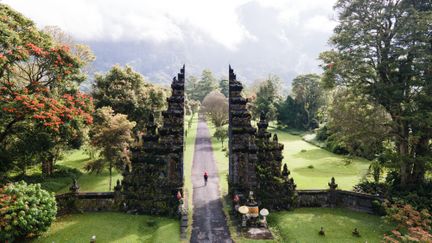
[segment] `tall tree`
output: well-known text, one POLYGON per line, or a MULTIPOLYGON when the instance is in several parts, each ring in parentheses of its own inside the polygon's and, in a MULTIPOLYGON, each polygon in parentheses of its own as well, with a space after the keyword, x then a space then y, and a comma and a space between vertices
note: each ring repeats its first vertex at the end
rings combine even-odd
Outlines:
POLYGON ((201 103, 205 97, 211 92, 217 88, 217 83, 215 78, 210 70, 206 69, 202 71, 201 80, 197 83, 195 91, 193 91, 195 95, 193 96, 197 99, 194 100, 199 100, 201 103))
POLYGON ((44 174, 51 174, 56 155, 60 147, 68 143, 71 138, 79 134, 80 127, 92 123, 92 100, 77 90, 80 83, 85 79, 85 75, 81 72, 82 63, 70 52, 69 47, 56 44, 50 37, 37 29, 33 22, 4 4, 0 4, 0 30, 2 34, 0 41, 0 155, 1 171, 8 168, 17 161, 17 153, 23 153, 31 151, 23 147, 23 139, 25 134, 31 134, 42 137, 49 135, 50 143, 48 140, 42 151, 37 151, 39 157, 42 161, 44 174))
POLYGON ((339 88, 333 92, 332 100, 328 106, 327 125, 330 135, 329 140, 333 143, 340 144, 352 155, 364 157, 370 159, 374 159, 376 155, 383 152, 383 142, 389 138, 389 131, 388 126, 390 118, 383 107, 372 102, 368 98, 363 95, 355 94, 347 88, 339 88))
POLYGON ((255 99, 253 99, 251 106, 252 115, 254 119, 258 119, 262 111, 266 114, 268 120, 271 121, 275 120, 277 116, 277 104, 280 99, 279 93, 280 87, 280 78, 274 75, 270 75, 266 80, 260 83, 258 87, 258 91, 256 92, 255 99))
POLYGON ((124 68, 118 65, 114 65, 106 74, 99 74, 95 76, 95 82, 92 94, 97 109, 106 106, 111 106, 115 113, 119 113, 127 115, 130 120, 136 122, 135 132, 142 130, 145 126, 148 117, 150 113, 156 113, 156 116, 162 110, 165 105, 165 91, 161 88, 145 82, 142 75, 134 71, 131 67, 127 66, 124 68))
POLYGON ((423 181, 426 170, 426 164, 431 162, 431 148, 430 143, 432 132, 432 72, 431 68, 432 64, 432 4, 427 0, 382 0, 339 0, 335 7, 339 14, 339 23, 331 40, 335 50, 328 52, 322 53, 320 57, 324 63, 324 80, 328 86, 341 85, 348 85, 363 93, 368 95, 377 103, 383 106, 392 119, 392 132, 397 158, 394 162, 399 168, 401 186, 405 187, 410 184, 415 185, 423 181))
POLYGON ((188 76, 186 80, 185 91, 189 99, 194 100, 199 100, 199 97, 197 92, 198 82, 199 82, 197 77, 195 76, 191 75, 189 76, 188 76))
POLYGON ((225 78, 222 78, 219 82, 219 88, 221 93, 225 95, 225 97, 228 97, 229 95, 229 80, 225 78))
POLYGON ((48 34, 57 45, 64 45, 69 47, 72 55, 80 61, 82 65, 81 69, 83 73, 89 74, 91 70, 91 66, 92 62, 94 62, 96 58, 93 52, 89 46, 81 43, 77 43, 72 36, 65 32, 58 26, 45 26, 41 31, 48 34))
POLYGON ((318 126, 319 123, 317 118, 318 110, 323 104, 323 90, 320 84, 320 76, 316 74, 307 74, 298 76, 293 80, 292 87, 292 92, 294 97, 298 102, 302 104, 306 113, 306 122, 305 126, 307 129, 319 127, 318 126))
POLYGON ((308 128, 304 127, 306 126, 306 119, 307 115, 303 105, 290 96, 287 96, 286 100, 282 102, 278 103, 277 108, 278 113, 277 117, 277 121, 281 124, 288 126, 290 128, 298 129, 303 130, 308 128))
POLYGON ((87 166, 87 170, 99 172, 103 167, 108 166, 110 176, 109 189, 111 191, 112 179, 112 172, 113 168, 120 170, 129 169, 130 165, 130 159, 129 148, 131 143, 133 142, 132 129, 135 125, 135 122, 131 122, 128 120, 126 115, 120 114, 115 114, 111 107, 102 107, 97 110, 95 116, 95 124, 90 132, 91 136, 91 144, 100 151, 100 155, 104 158, 91 163, 87 166))

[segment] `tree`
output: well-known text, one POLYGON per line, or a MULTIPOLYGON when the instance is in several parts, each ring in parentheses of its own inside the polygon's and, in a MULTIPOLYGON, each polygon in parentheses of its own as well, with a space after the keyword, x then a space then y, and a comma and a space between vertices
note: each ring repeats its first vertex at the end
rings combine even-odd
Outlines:
POLYGON ((199 97, 197 92, 198 82, 198 78, 195 76, 191 75, 186 78, 185 91, 186 95, 192 100, 199 100, 199 97))
POLYGON ((118 65, 114 65, 106 74, 99 74, 95 76, 95 82, 92 94, 97 109, 105 106, 109 106, 113 109, 115 113, 119 113, 127 115, 130 120, 136 122, 135 133, 143 129, 144 129, 148 117, 150 113, 157 113, 162 110, 165 105, 165 91, 158 87, 145 82, 142 75, 134 71, 131 67, 127 66, 123 68, 118 65))
POLYGON ((279 103, 277 106, 277 121, 281 124, 286 125, 290 128, 299 129, 303 130, 308 128, 305 127, 306 121, 306 116, 307 118, 306 112, 302 104, 300 103, 290 96, 287 96, 287 99, 283 102, 279 103))
POLYGON ((65 146, 74 137, 78 135, 81 127, 92 124, 92 99, 78 91, 79 84, 85 79, 85 75, 81 72, 82 63, 70 53, 69 47, 55 44, 50 37, 37 29, 33 22, 4 4, 0 4, 0 29, 3 34, 0 40, 0 142, 1 172, 12 168, 14 164, 19 163, 18 159, 24 156, 38 158, 42 160, 44 174, 48 175, 52 173, 53 165, 61 146, 65 146), (25 134, 32 134, 36 136, 49 135, 48 147, 41 146, 42 151, 32 151, 25 147, 22 139, 26 137, 25 134), (26 151, 32 153, 26 155, 26 151), (22 156, 16 156, 18 152, 22 156))
POLYGON ((229 95, 229 80, 225 78, 224 78, 219 81, 219 88, 221 93, 225 95, 225 97, 228 97, 229 95))
POLYGON ((227 124, 228 124, 228 100, 223 94, 218 91, 213 91, 207 95, 204 99, 202 105, 202 111, 206 113, 210 118, 212 122, 216 128, 219 128, 227 124))
POLYGON ((427 163, 431 161, 431 148, 430 143, 432 132, 432 121, 431 117, 432 105, 432 72, 430 68, 432 64, 432 44, 431 40, 432 24, 432 7, 429 1, 393 0, 381 1, 339 0, 335 6, 339 14, 339 23, 330 41, 336 50, 322 53, 320 57, 324 63, 323 67, 325 71, 323 79, 327 86, 343 85, 352 87, 360 92, 370 96, 376 103, 381 105, 391 117, 391 130, 397 158, 394 163, 399 166, 401 186, 416 185, 424 181, 427 163))
POLYGON ((307 74, 298 76, 293 80, 292 87, 292 91, 293 95, 297 102, 302 104, 306 113, 306 118, 305 129, 317 128, 319 123, 317 117, 318 110, 323 103, 323 90, 320 84, 320 76, 316 74, 307 74))
POLYGON ((255 98, 252 103, 251 106, 252 115, 254 119, 258 119, 262 111, 267 115, 267 120, 271 121, 275 120, 277 116, 277 110, 276 106, 279 101, 280 97, 278 93, 280 89, 280 81, 279 77, 273 75, 269 75, 268 79, 259 84, 259 87, 257 92, 255 98))
POLYGON ((383 152, 383 142, 389 138, 389 130, 388 125, 390 121, 390 117, 386 112, 383 107, 372 102, 366 97, 362 95, 354 93, 348 89, 340 88, 333 92, 333 98, 328 107, 327 122, 326 126, 328 127, 330 135, 328 139, 331 143, 342 144, 344 148, 352 155, 364 157, 370 159, 374 159, 376 155, 383 152))
POLYGON ((214 135, 214 136, 217 140, 221 141, 222 147, 222 148, 224 147, 223 143, 224 141, 228 136, 228 129, 225 127, 218 127, 215 132, 214 135))
POLYGON ((191 110, 193 116, 196 112, 198 112, 200 106, 200 102, 196 100, 190 100, 189 103, 191 110))
POLYGON ((217 86, 216 81, 211 71, 207 69, 206 69, 202 71, 201 79, 197 84, 194 91, 193 90, 194 95, 191 98, 198 101, 202 102, 205 97, 211 92, 215 90, 217 86))
POLYGON ((72 55, 82 63, 81 70, 84 73, 89 74, 91 64, 96 58, 93 52, 89 46, 84 44, 78 43, 67 33, 63 31, 60 27, 56 26, 45 26, 42 31, 50 36, 53 41, 58 45, 62 46, 64 45, 69 47, 72 55))
POLYGON ((110 176, 109 189, 111 191, 112 179, 112 169, 116 168, 120 170, 127 169, 130 167, 129 145, 133 142, 132 130, 136 123, 128 120, 126 115, 120 114, 115 114, 111 107, 102 107, 97 110, 95 116, 95 124, 91 131, 91 144, 100 151, 101 158, 103 159, 89 163, 86 170, 100 172, 107 164, 110 176))

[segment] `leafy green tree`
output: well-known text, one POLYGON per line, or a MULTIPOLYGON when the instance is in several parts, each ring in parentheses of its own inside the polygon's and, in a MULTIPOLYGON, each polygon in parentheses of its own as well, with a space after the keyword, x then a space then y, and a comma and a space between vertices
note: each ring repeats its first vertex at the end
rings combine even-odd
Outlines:
POLYGON ((224 145, 224 141, 227 139, 228 135, 228 131, 227 127, 218 127, 215 132, 214 135, 214 136, 217 140, 221 141, 222 147, 223 149, 224 145))
POLYGON ((186 78, 185 91, 185 92, 189 99, 194 100, 199 100, 199 97, 197 92, 198 82, 199 82, 197 77, 192 75, 191 75, 186 78))
POLYGON ((227 124, 228 124, 228 100, 223 94, 218 91, 213 91, 207 95, 204 99, 202 103, 202 111, 206 113, 208 117, 209 117, 216 128, 219 128, 227 124))
POLYGON ((221 93, 225 95, 225 97, 228 97, 229 95, 229 80, 225 78, 224 78, 219 81, 219 88, 221 93))
POLYGON ((252 115, 254 119, 258 119, 261 113, 261 112, 265 112, 269 121, 275 120, 277 116, 277 104, 280 99, 279 93, 280 87, 280 80, 278 76, 270 75, 268 79, 259 84, 258 91, 256 92, 255 99, 252 100, 251 109, 252 115))
POLYGON ((431 160, 431 148, 430 143, 432 132, 432 120, 431 116, 432 106, 432 73, 430 68, 432 64, 432 44, 431 40, 432 24, 432 9, 430 1, 423 0, 415 1, 405 0, 397 1, 391 0, 387 1, 339 0, 335 7, 338 12, 339 23, 331 40, 335 51, 323 52, 320 57, 324 63, 323 67, 325 71, 323 79, 326 86, 347 85, 371 97, 374 101, 382 106, 391 117, 391 131, 397 157, 393 162, 399 169, 401 186, 416 185, 424 181, 427 165, 431 160))
POLYGON ((200 102, 196 100, 191 100, 189 101, 190 107, 192 114, 193 115, 198 112, 200 106, 200 102))
POLYGON ((343 88, 339 88, 333 92, 333 98, 328 107, 327 122, 327 126, 329 130, 330 136, 328 140, 332 143, 340 144, 352 155, 364 157, 370 159, 374 159, 376 155, 383 152, 383 142, 389 139, 389 126, 390 118, 382 106, 375 104, 365 97, 343 88))
POLYGON ((102 158, 99 160, 91 162, 86 167, 87 170, 92 171, 101 172, 104 167, 108 166, 110 176, 109 189, 111 191, 112 179, 112 172, 113 168, 121 170, 130 168, 130 160, 129 149, 130 145, 133 141, 132 130, 136 123, 128 120, 126 115, 120 114, 115 114, 111 107, 102 107, 97 110, 95 116, 95 124, 90 132, 91 136, 92 146, 98 149, 102 158))
POLYGON ((134 71, 131 67, 127 66, 123 68, 118 65, 114 65, 106 74, 99 74, 95 76, 95 82, 92 94, 96 108, 100 108, 105 106, 109 106, 113 109, 115 113, 119 113, 127 115, 130 120, 136 122, 135 132, 140 131, 144 128, 150 113, 155 113, 156 118, 158 114, 165 106, 165 91, 161 88, 145 82, 142 75, 134 71))
POLYGON ((277 108, 278 113, 277 118, 278 123, 288 126, 290 128, 298 129, 302 130, 306 129, 305 124, 306 112, 302 104, 300 103, 290 96, 287 96, 287 98, 285 101, 278 103, 277 108))
POLYGON ((320 76, 316 74, 307 74, 298 76, 293 80, 292 86, 292 90, 293 96, 296 100, 298 102, 302 104, 306 113, 306 119, 305 128, 309 129, 318 127, 319 123, 317 117, 319 108, 323 105, 323 90, 320 84, 320 76))
POLYGON ((217 89, 217 83, 215 78, 210 70, 206 69, 202 71, 202 73, 200 81, 198 82, 194 91, 193 90, 194 95, 191 98, 198 101, 202 102, 205 97, 211 92, 217 89))
POLYGON ((0 175, 12 168, 19 163, 18 157, 26 156, 25 162, 32 158, 42 159, 43 171, 45 175, 51 175, 58 152, 79 134, 81 128, 92 123, 91 113, 93 108, 91 99, 78 91, 78 86, 86 77, 81 71, 82 63, 70 51, 69 47, 60 45, 54 42, 50 36, 38 30, 32 21, 23 16, 6 5, 0 3, 0 30, 2 34, 0 41, 0 162, 0 175), (29 133, 44 138, 48 134, 51 141, 47 141, 48 148, 40 145, 41 151, 35 151, 25 147, 24 140, 29 133))

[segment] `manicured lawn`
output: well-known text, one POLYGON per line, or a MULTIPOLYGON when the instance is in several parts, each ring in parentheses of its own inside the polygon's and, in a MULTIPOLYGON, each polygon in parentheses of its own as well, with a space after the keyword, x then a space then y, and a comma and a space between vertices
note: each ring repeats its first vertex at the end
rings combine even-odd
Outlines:
POLYGON ((346 209, 314 208, 303 208, 288 212, 279 212, 269 215, 269 223, 271 227, 275 227, 279 234, 282 242, 300 242, 304 243, 313 242, 330 242, 335 243, 339 242, 343 243, 358 242, 380 242, 384 234, 392 229, 390 225, 384 223, 380 217, 368 214, 351 211, 346 209), (356 237, 352 235, 353 228, 357 228, 362 237, 356 237), (325 236, 320 236, 318 233, 321 227, 324 227, 325 236))
MULTIPOLYGON (((287 163, 289 169, 297 185, 297 189, 317 189, 328 188, 328 183, 333 175, 340 189, 351 190, 363 177, 367 172, 370 162, 364 159, 358 158, 352 158, 348 164, 345 156, 335 154, 311 144, 302 140, 300 136, 290 134, 287 132, 270 127, 269 132, 278 134, 279 142, 284 144, 283 156, 284 155, 283 163, 287 163), (308 168, 311 164, 314 168, 308 168)), ((211 122, 207 122, 212 138, 212 144, 214 153, 218 166, 221 190, 223 195, 227 194, 228 188, 227 178, 228 172, 228 159, 225 155, 226 152, 221 150, 221 143, 212 136, 215 130, 211 122)), ((228 142, 224 141, 224 146, 227 147, 228 142)))
MULTIPOLYGON (((216 130, 212 123, 209 121, 207 121, 207 124, 210 131, 211 141, 212 142, 213 154, 214 154, 218 170, 221 195, 222 197, 226 195, 228 192, 228 182, 229 164, 229 160, 227 156, 226 155, 226 151, 222 151, 222 143, 213 136, 216 130)), ((224 142, 223 147, 227 149, 228 151, 228 140, 227 138, 224 142)))
MULTIPOLYGON (((93 173, 91 174, 87 173, 84 169, 85 164, 91 160, 82 148, 81 150, 72 150, 65 152, 62 160, 56 161, 54 174, 49 177, 44 178, 41 174, 41 165, 30 167, 27 170, 25 176, 10 174, 11 178, 16 181, 20 180, 24 180, 30 183, 40 183, 43 188, 49 191, 57 193, 63 193, 68 192, 73 178, 77 178, 80 189, 81 192, 90 191, 109 191, 109 173, 107 168, 100 174, 93 173)), ((120 173, 113 169, 113 183, 112 187, 114 187, 117 179, 121 179, 122 177, 120 173)))
MULTIPOLYGON (((85 164, 89 161, 89 156, 85 154, 83 150, 75 150, 68 153, 62 161, 58 162, 58 164, 78 169, 83 173, 78 179, 78 183, 82 192, 89 191, 95 191, 99 192, 104 191, 109 191, 109 172, 106 168, 102 173, 98 174, 94 173, 90 174, 86 172, 83 168, 85 164)), ((114 169, 113 172, 112 183, 112 187, 114 187, 117 180, 122 178, 122 176, 119 172, 114 169)), ((70 184, 58 191, 58 193, 68 192, 70 184)))
POLYGON ((349 164, 346 163, 347 157, 335 154, 303 141, 300 136, 292 135, 287 132, 270 128, 269 132, 278 134, 279 142, 284 144, 283 156, 284 155, 283 163, 287 163, 289 169, 297 185, 297 189, 311 189, 328 188, 329 179, 334 176, 340 189, 351 190, 362 178, 367 172, 370 162, 364 159, 358 158, 353 158, 349 164), (314 168, 307 168, 311 166, 314 168))
POLYGON ((42 242, 46 243, 57 242, 89 242, 91 237, 95 234, 97 242, 159 242, 169 243, 174 242, 180 242, 179 224, 178 220, 140 215, 132 215, 121 213, 87 213, 81 214, 68 215, 58 218, 48 231, 40 237, 30 242, 42 242))
POLYGON ((191 118, 191 116, 186 116, 185 119, 185 130, 187 131, 187 135, 185 138, 184 163, 184 184, 188 194, 188 202, 190 206, 190 210, 192 205, 193 188, 191 180, 192 166, 193 159, 195 147, 196 133, 197 132, 198 114, 195 114, 193 118, 192 119, 192 123, 190 128, 188 128, 188 122, 191 118))

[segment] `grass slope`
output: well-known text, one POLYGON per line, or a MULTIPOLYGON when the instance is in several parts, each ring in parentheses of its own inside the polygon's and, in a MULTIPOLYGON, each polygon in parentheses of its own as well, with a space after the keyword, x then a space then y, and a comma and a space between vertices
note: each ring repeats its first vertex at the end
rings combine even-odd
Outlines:
POLYGON ((187 238, 190 239, 191 234, 193 210, 193 188, 191 180, 192 169, 192 165, 195 148, 195 144, 197 129, 198 118, 198 114, 195 114, 192 118, 191 128, 188 128, 188 123, 191 118, 190 116, 185 117, 185 131, 187 131, 187 135, 185 138, 184 164, 184 189, 187 194, 188 216, 188 227, 187 238))
MULTIPOLYGON (((380 217, 343 209, 331 209, 319 208, 307 209, 296 209, 292 212, 279 212, 272 215, 269 220, 270 226, 276 233, 276 241, 255 241, 238 237, 234 226, 230 224, 231 237, 237 242, 245 243, 252 242, 369 242, 379 242, 385 232, 389 230, 388 226, 383 226, 380 217), (318 231, 321 226, 325 227, 328 234, 325 239, 319 238, 318 231), (352 238, 351 233, 356 226, 362 234, 362 238, 352 238)), ((284 160, 288 165, 299 189, 329 188, 327 184, 334 175, 340 188, 350 190, 366 173, 369 164, 367 160, 357 158, 351 159, 351 163, 346 164, 346 157, 335 154, 303 141, 299 135, 295 135, 270 127, 269 132, 278 134, 279 142, 284 143, 284 160), (313 165, 313 170, 307 167, 313 165)), ((227 176, 228 172, 228 160, 220 142, 214 136, 215 128, 208 120, 213 150, 219 171, 221 196, 226 197, 228 190, 227 176)), ((224 200, 224 210, 227 216, 230 209, 228 205, 224 200)), ((226 140, 224 146, 228 146, 226 140)))
POLYGON ((147 243, 154 242, 161 242, 168 243, 180 242, 179 223, 177 219, 170 219, 140 215, 133 215, 121 213, 87 213, 81 214, 68 215, 58 218, 55 223, 51 226, 50 230, 37 239, 30 241, 37 243, 66 242, 89 242, 91 237, 94 235, 96 236, 96 242, 143 242, 147 243))
POLYGON ((303 141, 300 136, 290 134, 287 132, 270 127, 269 132, 278 134, 279 142, 284 144, 284 149, 283 154, 284 158, 283 162, 287 164, 296 183, 298 189, 318 189, 323 188, 327 189, 330 178, 334 176, 338 184, 340 189, 351 190, 363 177, 367 172, 370 162, 364 159, 358 158, 351 158, 349 164, 346 163, 348 157, 335 154, 303 141), (314 168, 307 168, 310 166, 314 168))
POLYGON ((277 212, 269 216, 269 224, 276 227, 281 237, 282 242, 300 242, 304 243, 313 242, 330 242, 334 243, 367 242, 380 242, 385 232, 391 231, 391 226, 384 223, 380 217, 364 213, 356 212, 345 209, 335 208, 336 209, 326 208, 302 208, 287 212, 277 212), (359 230, 361 237, 355 237, 351 234, 355 227, 359 230), (321 227, 324 227, 325 235, 324 237, 318 234, 321 227))

